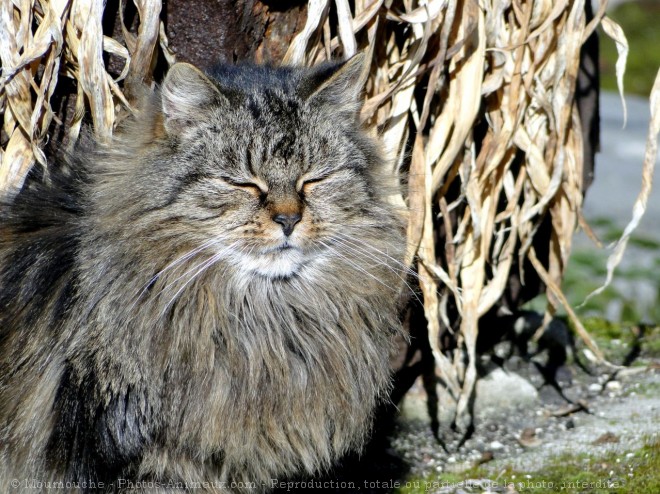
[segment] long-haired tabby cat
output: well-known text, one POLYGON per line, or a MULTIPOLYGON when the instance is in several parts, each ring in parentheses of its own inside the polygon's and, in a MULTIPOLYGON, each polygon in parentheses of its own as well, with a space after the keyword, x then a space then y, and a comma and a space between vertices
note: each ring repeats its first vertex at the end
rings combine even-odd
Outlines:
POLYGON ((156 492, 186 491, 185 482, 219 492, 240 482, 261 491, 274 478, 322 470, 347 451, 360 447, 369 429, 374 408, 387 392, 390 378, 388 359, 398 324, 396 301, 404 243, 402 224, 385 199, 379 180, 382 161, 377 143, 361 129, 357 119, 365 58, 359 55, 343 63, 328 63, 309 69, 288 67, 224 66, 207 76, 188 64, 174 64, 157 93, 146 96, 140 111, 125 121, 109 144, 85 144, 42 178, 32 175, 11 204, 0 208, 0 491, 14 486, 26 491, 52 481, 65 481, 70 491, 112 492, 143 486, 156 492))

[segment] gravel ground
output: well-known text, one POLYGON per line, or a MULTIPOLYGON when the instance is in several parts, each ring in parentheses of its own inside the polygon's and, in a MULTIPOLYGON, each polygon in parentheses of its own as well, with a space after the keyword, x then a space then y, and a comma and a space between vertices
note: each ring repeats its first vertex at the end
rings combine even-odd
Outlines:
MULTIPOLYGON (((378 435, 361 457, 346 458, 343 466, 321 478, 314 479, 311 487, 321 489, 325 492, 379 494, 397 492, 396 488, 416 481, 422 485, 439 474, 452 474, 454 479, 473 482, 470 486, 447 486, 428 489, 423 491, 435 494, 459 494, 493 492, 516 493, 502 481, 506 470, 511 468, 519 472, 537 472, 536 478, 541 478, 545 466, 550 465, 561 455, 587 453, 593 458, 600 458, 613 451, 621 454, 621 461, 625 462, 629 453, 641 447, 660 432, 660 360, 642 356, 635 367, 629 367, 619 371, 615 379, 608 369, 591 369, 591 375, 575 365, 561 367, 557 373, 557 380, 566 399, 552 386, 543 384, 544 380, 533 362, 515 356, 504 363, 508 378, 496 382, 484 380, 489 388, 503 384, 504 389, 496 392, 506 397, 498 402, 499 410, 482 406, 475 420, 475 432, 459 449, 458 438, 449 428, 449 413, 442 412, 440 435, 445 443, 445 450, 432 433, 423 388, 417 385, 408 393, 392 426, 389 437, 378 435), (479 464, 490 479, 470 479, 470 469, 479 464), (526 389, 524 401, 518 388, 539 388, 531 402, 526 389), (516 388, 512 375, 525 384, 516 388), (506 407, 507 401, 527 404, 506 407)), ((310 485, 296 484, 310 479, 294 479, 292 483, 275 492, 279 494, 286 492, 306 492, 310 485)), ((440 398, 440 411, 451 407, 440 398)), ((499 368, 493 375, 503 375, 499 368)))
MULTIPOLYGON (((544 465, 554 457, 567 453, 601 455, 613 450, 624 452, 640 448, 649 437, 657 433, 660 422, 660 382, 658 370, 640 368, 625 372, 616 380, 608 380, 608 375, 590 376, 579 369, 571 372, 570 382, 563 382, 563 393, 584 406, 568 404, 551 386, 541 387, 537 405, 492 413, 477 419, 475 434, 459 449, 457 437, 447 441, 447 453, 438 443, 431 433, 428 423, 418 419, 399 418, 392 441, 392 448, 410 467, 409 478, 423 478, 433 473, 460 472, 482 463, 494 476, 506 467, 532 472, 542 471, 544 465)), ((531 381, 541 382, 542 378, 529 375, 531 381)), ((421 389, 416 396, 421 400, 421 389)), ((564 368, 564 377, 570 373, 564 368)))
MULTIPOLYGON (((487 469, 492 479, 496 479, 506 467, 512 467, 518 471, 539 472, 556 457, 566 453, 588 453, 597 457, 615 451, 622 455, 639 448, 660 430, 660 361, 654 360, 644 373, 637 368, 627 369, 611 381, 605 368, 590 375, 577 367, 560 367, 557 379, 565 396, 575 403, 583 403, 582 410, 571 412, 571 405, 550 385, 543 386, 543 378, 532 363, 516 357, 506 362, 506 369, 524 378, 519 387, 511 385, 498 392, 503 401, 517 402, 520 388, 529 389, 531 383, 539 391, 530 403, 528 396, 521 405, 478 414, 475 433, 458 449, 458 439, 449 428, 446 402, 439 404, 444 419, 440 433, 448 448, 444 450, 431 432, 422 386, 415 386, 406 396, 401 415, 395 422, 389 439, 377 439, 360 458, 347 458, 343 467, 317 481, 337 483, 323 485, 324 492, 349 492, 376 493, 393 492, 392 485, 405 483, 406 479, 421 479, 435 473, 462 472, 479 463, 487 469)), ((630 219, 633 205, 640 188, 642 159, 648 125, 648 101, 637 97, 628 97, 628 124, 622 129, 622 109, 617 95, 603 92, 601 101, 602 119, 602 147, 596 163, 596 179, 586 196, 584 212, 589 221, 605 217, 622 229, 630 219)), ((636 233, 660 240, 660 187, 656 186, 649 200, 648 209, 636 233)), ((628 263, 657 266, 658 252, 629 247, 622 266, 628 263)), ((487 482, 477 482, 469 488, 441 488, 427 491, 437 494, 459 494, 465 492, 502 491, 487 482)), ((576 248, 593 249, 593 244, 581 235, 576 236, 576 248)), ((275 492, 304 492, 299 488, 289 486, 275 492)), ((628 291, 634 295, 639 282, 628 291)))
MULTIPOLYGON (((476 432, 458 451, 458 439, 451 434, 446 417, 440 432, 446 443, 447 451, 443 449, 430 431, 423 390, 418 385, 408 394, 402 407, 403 415, 396 423, 390 449, 391 465, 397 465, 393 459, 401 458, 404 466, 398 465, 399 471, 406 471, 406 478, 423 478, 434 473, 460 472, 481 463, 495 479, 508 466, 520 471, 538 472, 555 457, 568 453, 574 454, 587 453, 596 457, 614 451, 623 454, 639 448, 652 436, 660 433, 660 361, 652 360, 646 372, 634 367, 621 372, 614 381, 609 379, 605 368, 591 376, 578 367, 560 368, 558 381, 565 396, 575 403, 581 403, 587 408, 569 414, 571 406, 552 386, 542 386, 543 379, 532 363, 515 358, 505 363, 507 369, 523 377, 539 389, 537 400, 518 406, 482 414, 475 420, 476 432)), ((642 160, 649 118, 648 100, 628 95, 628 123, 623 129, 623 114, 618 95, 603 92, 601 101, 602 121, 602 148, 597 157, 595 181, 587 194, 583 212, 589 221, 605 217, 622 229, 631 218, 633 203, 640 189, 642 160)), ((660 240, 660 188, 656 185, 649 199, 648 209, 636 233, 660 240)), ((656 266, 660 253, 629 247, 622 265, 633 264, 656 266)), ((581 234, 576 237, 576 247, 593 249, 593 245, 581 234)), ((474 486, 466 492, 482 492, 494 488, 487 483, 474 486)), ((498 391, 504 397, 515 401, 517 389, 498 391)), ((430 491, 440 493, 461 492, 461 489, 446 488, 430 491)), ((630 289, 630 293, 637 293, 634 288, 645 280, 622 280, 636 285, 630 289)), ((658 293, 655 285, 652 298, 658 293)), ((365 492, 384 492, 380 489, 365 492)))

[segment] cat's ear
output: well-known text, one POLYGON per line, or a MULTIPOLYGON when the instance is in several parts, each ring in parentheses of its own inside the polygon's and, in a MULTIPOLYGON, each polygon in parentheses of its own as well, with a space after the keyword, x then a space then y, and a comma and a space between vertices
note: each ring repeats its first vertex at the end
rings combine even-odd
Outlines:
POLYGON ((304 98, 311 102, 319 103, 339 111, 352 112, 357 112, 361 105, 361 95, 369 73, 369 63, 364 53, 359 53, 344 62, 331 64, 323 64, 315 67, 303 82, 301 89, 304 98))
POLYGON ((211 105, 217 104, 225 99, 215 84, 204 74, 198 69, 187 63, 176 63, 169 70, 161 87, 162 106, 165 130, 172 135, 178 135, 193 127, 195 122, 201 121, 211 105))

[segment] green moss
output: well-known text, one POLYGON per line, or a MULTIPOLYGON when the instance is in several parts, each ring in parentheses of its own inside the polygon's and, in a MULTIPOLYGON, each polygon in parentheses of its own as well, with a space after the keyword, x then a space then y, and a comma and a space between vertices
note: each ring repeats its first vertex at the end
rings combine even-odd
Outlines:
POLYGON ((660 395, 660 382, 646 381, 648 382, 638 383, 633 386, 625 391, 624 395, 629 396, 633 394, 633 392, 636 396, 651 397, 655 397, 660 395))
POLYGON ((660 250, 660 242, 655 239, 648 237, 642 236, 636 235, 638 236, 632 236, 629 241, 630 245, 643 249, 654 251, 660 250))
POLYGON ((660 467, 660 443, 657 439, 648 442, 645 446, 630 455, 616 451, 602 456, 583 456, 561 455, 540 471, 529 474, 509 470, 510 475, 516 475, 515 486, 519 493, 534 492, 538 493, 563 492, 570 493, 605 492, 650 494, 660 492, 660 480, 656 473, 660 467))
POLYGON ((613 340, 628 340, 632 339, 632 335, 628 328, 621 324, 594 317, 583 319, 582 323, 589 333, 596 339, 597 343, 601 343, 613 340))
POLYGON ((649 493, 656 493, 660 492, 660 456, 660 440, 656 439, 655 442, 646 445, 635 458, 638 462, 637 471, 634 475, 633 480, 630 484, 630 492, 649 493))
MULTIPOLYGON (((608 250, 592 249, 576 249, 571 255, 562 284, 562 289, 579 316, 583 318, 594 316, 602 317, 606 315, 608 307, 613 302, 619 303, 621 313, 620 320, 628 324, 637 324, 641 322, 651 323, 660 321, 660 291, 657 292, 657 300, 640 300, 635 293, 630 293, 629 284, 613 283, 599 295, 588 300, 583 306, 579 307, 585 300, 587 296, 600 286, 606 278, 608 250)), ((631 261, 617 268, 614 275, 616 280, 634 283, 641 281, 660 287, 660 269, 655 269, 656 265, 660 267, 660 256, 655 256, 650 263, 639 264, 635 263, 635 248, 660 252, 660 245, 653 247, 659 242, 646 238, 637 237, 630 241, 626 255, 631 261)), ((617 238, 618 232, 613 232, 613 238, 617 238)))
POLYGON ((417 479, 409 478, 400 489, 396 490, 396 494, 419 494, 437 491, 441 487, 464 485, 470 479, 488 479, 497 483, 497 487, 508 487, 520 493, 533 493, 538 494, 559 492, 568 493, 595 493, 602 492, 617 493, 656 494, 660 491, 660 445, 660 438, 649 438, 643 447, 629 454, 618 452, 611 452, 600 456, 580 454, 576 455, 559 455, 545 464, 542 470, 531 472, 522 472, 511 467, 497 468, 497 474, 486 466, 470 469, 460 474, 439 474, 417 479))
MULTIPOLYGON (((660 326, 652 325, 640 326, 636 324, 614 322, 605 320, 601 317, 587 317, 581 319, 584 327, 594 339, 609 361, 618 363, 622 363, 627 355, 637 346, 639 351, 635 364, 640 365, 647 365, 652 361, 660 358, 660 326)), ((570 321, 565 319, 566 324, 571 325, 570 321)))
POLYGON ((393 492, 396 494, 418 494, 434 492, 446 487, 460 487, 471 479, 478 479, 485 478, 486 474, 482 469, 476 468, 470 468, 458 473, 448 472, 434 474, 421 478, 410 478, 403 482, 401 487, 393 492))
POLYGON ((640 343, 642 350, 642 355, 650 359, 660 359, 660 325, 655 325, 653 326, 646 326, 644 329, 644 334, 640 339, 640 343))
MULTIPOLYGON (((633 2, 627 2, 618 6, 609 13, 610 17, 621 25, 628 40, 630 49, 628 57, 626 73, 624 77, 624 85, 627 92, 643 95, 649 95, 660 63, 660 30, 657 26, 657 21, 660 16, 660 3, 655 0, 642 0, 633 2)), ((609 90, 616 90, 616 82, 615 67, 617 56, 616 45, 601 31, 601 54, 602 88, 609 90)))

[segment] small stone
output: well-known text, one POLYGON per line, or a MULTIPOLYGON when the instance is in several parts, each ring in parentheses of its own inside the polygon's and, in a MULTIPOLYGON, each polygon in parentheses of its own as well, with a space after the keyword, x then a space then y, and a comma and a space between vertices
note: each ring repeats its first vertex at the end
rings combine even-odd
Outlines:
POLYGON ((498 415, 519 407, 530 408, 539 403, 539 396, 537 390, 528 380, 517 374, 497 367, 487 375, 476 382, 474 409, 476 418, 482 418, 491 414, 498 415))
POLYGON ((619 437, 613 433, 611 432, 607 432, 603 434, 599 437, 599 438, 592 442, 592 444, 596 445, 612 443, 618 443, 619 441, 619 437))
POLYGON ((602 385, 597 383, 592 383, 594 384, 589 385, 588 390, 593 393, 598 393, 602 391, 602 385))
POLYGON ((621 389, 621 383, 618 381, 609 381, 606 385, 606 387, 607 389, 612 391, 621 389))
POLYGON ((483 452, 481 456, 477 461, 477 465, 479 465, 492 461, 494 458, 494 453, 488 450, 483 452))
POLYGON ((489 446, 491 450, 498 450, 504 448, 504 446, 501 442, 497 441, 492 441, 489 446))
POLYGON ((525 428, 521 433, 518 441, 522 446, 527 448, 531 448, 539 446, 543 442, 536 436, 537 432, 534 428, 525 428))
POLYGON ((502 359, 505 359, 512 354, 512 343, 509 341, 505 341, 499 343, 495 345, 494 350, 493 350, 496 356, 502 359))

